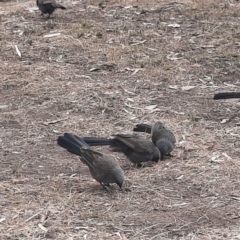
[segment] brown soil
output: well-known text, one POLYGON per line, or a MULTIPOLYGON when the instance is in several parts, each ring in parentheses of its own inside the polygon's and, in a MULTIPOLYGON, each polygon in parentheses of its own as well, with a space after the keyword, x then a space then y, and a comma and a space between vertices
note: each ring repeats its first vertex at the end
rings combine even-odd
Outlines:
MULTIPOLYGON (((213 101, 213 96, 215 92, 240 90, 240 4, 236 1, 172 1, 146 0, 104 1, 99 5, 99 1, 70 1, 59 2, 68 8, 64 11, 58 9, 49 20, 39 14, 34 1, 19 0, 0 2, 0 76, 1 80, 0 93, 0 172, 0 239, 133 239, 239 239, 240 212, 240 135, 240 102, 236 100, 213 101), (156 164, 147 164, 142 168, 135 168, 120 154, 115 154, 124 169, 126 178, 122 192, 115 186, 108 192, 92 179, 87 169, 78 158, 57 146, 56 139, 63 132, 72 132, 82 136, 108 136, 120 132, 130 133, 134 125, 142 122, 151 124, 160 120, 175 133, 178 141, 174 156, 156 164)), ((103 153, 110 153, 108 147, 100 148, 103 153)))

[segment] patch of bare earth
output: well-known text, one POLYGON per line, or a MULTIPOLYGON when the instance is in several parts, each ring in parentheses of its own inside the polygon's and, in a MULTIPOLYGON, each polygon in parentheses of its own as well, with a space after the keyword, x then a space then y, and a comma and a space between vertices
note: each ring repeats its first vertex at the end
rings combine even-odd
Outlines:
MULTIPOLYGON (((0 127, 0 238, 4 240, 21 239, 205 239, 240 239, 240 233, 240 161, 239 113, 240 105, 238 100, 212 101, 214 92, 240 90, 240 4, 236 1, 116 1, 105 1, 98 5, 98 1, 66 1, 60 3, 67 7, 66 11, 57 10, 49 20, 35 9, 35 1, 20 0, 0 2, 0 127), (55 144, 57 137, 64 132, 72 132, 82 136, 108 136, 120 132, 130 133, 137 122, 153 123, 158 120, 162 121, 177 135, 178 143, 173 157, 157 164, 147 164, 143 169, 135 168, 120 154, 115 154, 124 169, 126 178, 122 192, 114 185, 109 193, 92 179, 87 169, 77 157, 66 152, 55 144)), ((110 151, 106 148, 100 148, 105 154, 110 151)))

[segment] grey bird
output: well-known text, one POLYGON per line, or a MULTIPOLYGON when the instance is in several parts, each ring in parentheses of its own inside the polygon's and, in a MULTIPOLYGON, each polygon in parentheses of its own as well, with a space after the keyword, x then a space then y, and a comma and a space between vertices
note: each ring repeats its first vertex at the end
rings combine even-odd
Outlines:
POLYGON ((57 4, 55 0, 36 0, 36 3, 40 11, 42 12, 41 15, 46 14, 48 14, 48 18, 50 18, 50 16, 55 10, 55 9, 59 8, 64 10, 67 9, 63 6, 59 4, 57 4))
POLYGON ((117 160, 112 157, 103 155, 102 153, 92 150, 89 145, 80 138, 75 135, 69 133, 65 133, 64 136, 59 136, 57 140, 58 145, 66 149, 70 152, 79 156, 82 162, 88 166, 91 176, 97 181, 104 187, 109 186, 110 183, 116 183, 121 189, 124 179, 124 173, 117 160))
POLYGON ((153 144, 158 148, 161 153, 161 160, 163 160, 165 155, 171 155, 169 154, 173 151, 174 147, 175 149, 176 139, 174 135, 169 129, 165 128, 163 124, 161 122, 157 122, 151 126, 147 124, 137 124, 133 130, 133 131, 138 132, 144 132, 151 133, 151 136, 153 144))
POLYGON ((240 92, 225 92, 223 93, 219 93, 215 94, 213 99, 215 100, 226 99, 236 98, 240 98, 240 92))
POLYGON ((122 152, 132 163, 137 164, 150 161, 158 162, 161 157, 161 154, 159 150, 154 146, 152 142, 143 138, 134 135, 126 134, 117 134, 116 136, 115 134, 113 139, 104 138, 88 137, 83 138, 84 141, 91 146, 111 145, 112 151, 118 152, 122 152))

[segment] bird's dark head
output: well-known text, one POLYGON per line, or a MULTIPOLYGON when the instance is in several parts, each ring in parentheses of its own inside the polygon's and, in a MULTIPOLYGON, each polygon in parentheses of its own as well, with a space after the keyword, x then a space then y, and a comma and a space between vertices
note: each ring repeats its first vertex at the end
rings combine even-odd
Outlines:
POLYGON ((122 187, 123 182, 116 181, 116 183, 121 189, 122 187))
POLYGON ((120 168, 121 169, 117 169, 117 171, 115 173, 115 178, 116 178, 115 182, 121 189, 122 187, 122 185, 124 181, 124 173, 122 169, 120 168))
POLYGON ((163 129, 164 129, 164 125, 160 122, 156 122, 156 123, 152 125, 151 132, 151 136, 155 135, 153 134, 155 133, 163 129))

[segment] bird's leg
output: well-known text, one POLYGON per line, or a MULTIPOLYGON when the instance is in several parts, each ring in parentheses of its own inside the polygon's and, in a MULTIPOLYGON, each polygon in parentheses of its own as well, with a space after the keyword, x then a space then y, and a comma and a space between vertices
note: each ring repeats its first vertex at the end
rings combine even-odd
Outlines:
POLYGON ((136 166, 138 168, 143 168, 144 166, 144 164, 142 163, 137 163, 136 166))
POLYGON ((100 183, 103 187, 105 190, 109 191, 109 188, 107 186, 111 187, 110 186, 109 184, 103 184, 101 181, 100 183))

